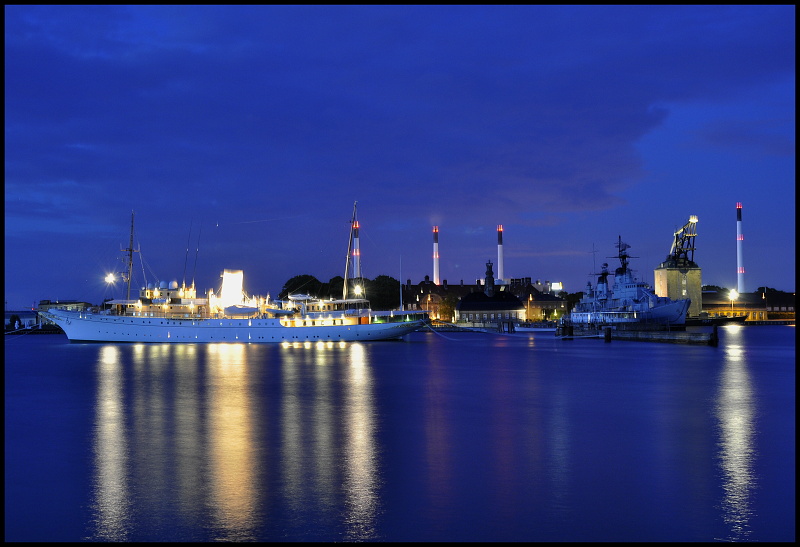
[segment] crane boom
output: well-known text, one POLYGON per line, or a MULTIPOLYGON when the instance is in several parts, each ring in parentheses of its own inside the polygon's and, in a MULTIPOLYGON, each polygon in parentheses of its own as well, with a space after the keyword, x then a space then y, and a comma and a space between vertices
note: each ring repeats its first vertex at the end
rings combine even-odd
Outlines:
POLYGON ((694 263, 694 252, 695 250, 694 241, 697 234, 696 230, 696 226, 698 219, 696 215, 691 215, 687 223, 681 228, 674 233, 674 238, 670 252, 666 260, 672 262, 679 266, 686 266, 694 263))

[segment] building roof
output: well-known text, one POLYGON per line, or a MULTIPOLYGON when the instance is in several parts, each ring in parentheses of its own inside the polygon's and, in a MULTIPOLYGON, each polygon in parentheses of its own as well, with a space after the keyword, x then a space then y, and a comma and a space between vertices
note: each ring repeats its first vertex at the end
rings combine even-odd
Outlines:
MULTIPOLYGON (((752 293, 740 293, 733 302, 733 306, 739 308, 745 307, 758 308, 781 306, 794 306, 796 298, 794 294, 781 292, 767 292, 765 296, 762 292, 756 292, 752 293)), ((727 306, 731 306, 731 301, 726 291, 721 292, 715 291, 702 291, 702 298, 703 307, 727 306)))
POLYGON ((459 312, 465 312, 470 311, 474 312, 493 311, 517 311, 526 309, 523 304, 516 296, 509 292, 505 291, 497 291, 490 297, 482 292, 475 292, 468 294, 461 298, 456 307, 459 312))

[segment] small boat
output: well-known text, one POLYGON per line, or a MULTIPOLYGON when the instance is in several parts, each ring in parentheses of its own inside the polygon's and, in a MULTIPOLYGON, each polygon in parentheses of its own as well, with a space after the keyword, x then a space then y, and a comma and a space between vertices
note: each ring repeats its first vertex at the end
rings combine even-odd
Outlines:
MULTIPOLYGON (((365 341, 397 339, 424 326, 428 321, 427 311, 372 311, 366 298, 347 298, 348 267, 345 268, 345 293, 342 300, 326 300, 307 295, 295 295, 287 302, 272 301, 267 297, 248 297, 242 292, 243 274, 242 270, 225 270, 219 296, 209 289, 207 297, 197 297, 195 285, 161 282, 157 288, 153 283, 142 287, 137 298, 130 299, 130 284, 132 264, 133 215, 131 225, 131 248, 128 249, 128 298, 106 302, 107 308, 99 313, 51 309, 39 315, 61 327, 70 341, 158 343, 277 343, 365 341)), ((355 259, 360 274, 358 261, 357 224, 354 207, 351 241, 348 247, 348 263, 355 259), (357 241, 353 245, 354 227, 357 241)))
POLYGON ((709 316, 707 312, 701 312, 699 316, 695 317, 686 317, 685 326, 719 326, 739 324, 739 325, 744 324, 748 317, 747 314, 731 316, 709 316))
POLYGON ((595 288, 588 282, 582 298, 562 321, 563 326, 569 325, 581 327, 617 326, 621 328, 684 326, 688 309, 691 302, 690 299, 673 300, 667 297, 656 296, 648 284, 635 278, 629 266, 629 245, 622 242, 620 237, 617 244, 620 267, 615 270, 613 287, 609 282, 608 278, 610 274, 607 263, 603 263, 595 288))
POLYGON ((554 321, 543 321, 539 322, 521 322, 514 326, 515 332, 555 332, 557 329, 557 323, 554 321))

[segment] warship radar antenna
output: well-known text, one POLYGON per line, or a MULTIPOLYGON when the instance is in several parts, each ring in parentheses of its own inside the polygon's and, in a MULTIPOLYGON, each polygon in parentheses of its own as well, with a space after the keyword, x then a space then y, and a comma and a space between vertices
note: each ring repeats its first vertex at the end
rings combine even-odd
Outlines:
POLYGON ((629 258, 639 258, 629 255, 627 249, 629 249, 631 246, 621 240, 621 236, 618 236, 618 242, 613 245, 618 248, 618 256, 608 257, 606 258, 616 258, 620 260, 621 266, 618 270, 627 270, 629 258))

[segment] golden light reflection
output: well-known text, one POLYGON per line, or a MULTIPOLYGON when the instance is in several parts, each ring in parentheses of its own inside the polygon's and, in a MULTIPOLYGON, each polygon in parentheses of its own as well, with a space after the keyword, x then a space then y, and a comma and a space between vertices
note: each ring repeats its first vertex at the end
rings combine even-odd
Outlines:
POLYGON ((217 525, 229 534, 219 539, 223 541, 255 541, 257 486, 261 482, 254 476, 258 463, 254 450, 255 442, 251 411, 253 403, 249 391, 247 359, 247 346, 243 344, 213 344, 208 346, 209 404, 208 422, 209 433, 211 505, 217 525))
POLYGON ((312 479, 315 502, 322 507, 333 507, 336 503, 336 494, 340 482, 336 479, 339 462, 339 450, 337 438, 336 415, 337 397, 332 367, 328 366, 332 360, 331 354, 318 346, 308 354, 316 366, 310 372, 313 378, 313 403, 310 409, 312 427, 309 452, 313 455, 309 465, 313 466, 312 479))
POLYGON ((350 541, 375 539, 380 503, 380 468, 373 380, 368 344, 331 342, 297 343, 280 346, 281 404, 280 423, 268 422, 280 436, 280 449, 266 453, 263 424, 267 418, 257 390, 256 369, 248 356, 269 354, 245 344, 146 344, 110 345, 100 349, 97 360, 98 384, 95 408, 96 424, 93 441, 95 458, 94 541, 128 541, 143 517, 162 515, 174 507, 188 523, 202 517, 219 541, 253 541, 264 527, 264 499, 285 495, 286 507, 302 516, 313 510, 319 519, 346 526, 345 539, 350 541), (280 492, 269 492, 263 469, 275 469, 280 492), (345 515, 338 512, 343 499, 345 515))
POLYGON ((301 511, 303 507, 305 482, 303 478, 304 459, 306 454, 303 443, 304 431, 303 425, 305 407, 301 404, 302 398, 302 359, 294 357, 294 348, 292 343, 281 343, 282 354, 281 359, 284 365, 282 369, 281 428, 281 473, 284 485, 283 492, 286 499, 293 511, 301 511))
POLYGON ((115 345, 101 347, 98 365, 98 387, 95 407, 94 466, 95 471, 94 484, 94 507, 96 526, 96 539, 103 541, 124 541, 128 539, 131 505, 129 494, 127 469, 128 461, 128 448, 123 406, 123 367, 119 357, 119 350, 115 345))
POLYGON ((751 506, 751 495, 756 485, 756 479, 753 467, 753 461, 756 455, 754 446, 756 403, 753 393, 753 388, 747 365, 746 355, 741 344, 737 344, 736 337, 741 338, 741 330, 726 329, 726 336, 731 340, 727 345, 725 363, 721 375, 717 403, 717 416, 720 426, 720 449, 719 454, 723 480, 722 518, 730 528, 730 537, 725 539, 735 541, 747 539, 752 531, 749 521, 753 513, 751 506))
POLYGON ((344 489, 348 512, 346 519, 346 529, 344 541, 366 540, 375 537, 376 520, 379 509, 379 491, 380 483, 378 474, 379 464, 375 436, 375 403, 373 399, 373 390, 371 370, 363 343, 354 343, 349 346, 350 375, 346 383, 345 402, 345 459, 346 463, 344 489))

